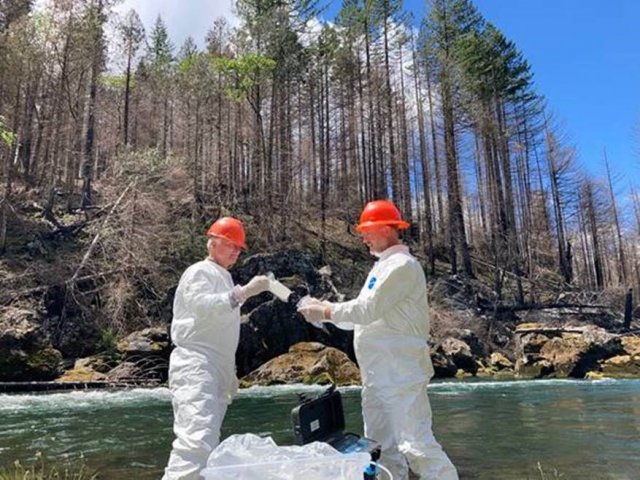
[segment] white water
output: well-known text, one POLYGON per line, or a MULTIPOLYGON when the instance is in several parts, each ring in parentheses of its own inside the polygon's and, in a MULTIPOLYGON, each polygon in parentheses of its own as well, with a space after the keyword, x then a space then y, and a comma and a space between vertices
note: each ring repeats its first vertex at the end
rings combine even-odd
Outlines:
MULTIPOLYGON (((537 464, 541 463, 549 478, 554 478, 553 469, 557 469, 564 479, 640 480, 640 380, 610 380, 587 381, 550 379, 530 381, 437 381, 429 386, 436 436, 459 468, 462 479, 503 480, 541 479, 537 464)), ((63 393, 0 395, 0 471, 17 459, 27 464, 35 458, 36 452, 43 452, 49 462, 60 463, 84 454, 90 467, 99 471, 101 480, 128 478, 139 480, 158 479, 166 461, 172 439, 172 419, 169 390, 165 388, 110 391, 76 391, 63 393)), ((253 387, 241 391, 229 410, 223 426, 223 437, 235 433, 251 432, 271 436, 280 444, 290 444, 292 440, 290 410, 297 402, 297 392, 323 392, 324 386, 287 385, 268 387, 253 387)), ((342 388, 347 427, 349 431, 362 432, 359 387, 342 388)))

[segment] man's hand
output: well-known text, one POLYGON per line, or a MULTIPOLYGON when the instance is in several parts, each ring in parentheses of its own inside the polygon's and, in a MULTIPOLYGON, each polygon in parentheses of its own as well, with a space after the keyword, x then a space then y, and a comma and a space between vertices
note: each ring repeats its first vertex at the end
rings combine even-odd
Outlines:
POLYGON ((236 286, 232 292, 238 303, 244 303, 249 298, 259 294, 269 289, 270 281, 268 277, 264 275, 260 275, 253 277, 245 286, 236 286))
POLYGON ((308 298, 297 310, 304 317, 307 322, 314 323, 320 322, 331 319, 331 303, 312 298, 308 298))

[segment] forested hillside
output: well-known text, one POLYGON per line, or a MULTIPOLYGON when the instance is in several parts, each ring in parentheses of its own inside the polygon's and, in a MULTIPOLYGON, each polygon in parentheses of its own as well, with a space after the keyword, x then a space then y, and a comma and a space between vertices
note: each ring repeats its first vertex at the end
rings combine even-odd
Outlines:
MULTIPOLYGON (((433 0, 419 19, 406 15, 399 0, 344 0, 335 20, 321 20, 322 2, 310 0, 238 0, 239 25, 233 28, 223 19, 212 19, 208 37, 173 45, 162 18, 147 32, 135 11, 116 16, 114 0, 54 0, 35 10, 32 0, 4 0, 0 5, 0 117, 2 180, 0 204, 0 283, 5 297, 59 282, 74 284, 83 277, 108 279, 94 288, 107 289, 94 308, 113 322, 154 315, 140 312, 140 298, 163 298, 162 289, 175 282, 181 268, 203 254, 202 231, 219 214, 234 214, 248 221, 252 252, 280 250, 287 247, 312 248, 327 256, 328 244, 344 243, 363 204, 373 198, 392 197, 413 225, 407 239, 424 260, 428 275, 446 271, 488 281, 498 302, 534 303, 566 290, 597 292, 609 289, 618 299, 630 288, 640 289, 640 197, 616 197, 617 181, 604 151, 600 176, 587 174, 534 82, 535 70, 516 47, 467 0, 433 0)), ((61 310, 63 318, 75 297, 66 292, 61 310)))

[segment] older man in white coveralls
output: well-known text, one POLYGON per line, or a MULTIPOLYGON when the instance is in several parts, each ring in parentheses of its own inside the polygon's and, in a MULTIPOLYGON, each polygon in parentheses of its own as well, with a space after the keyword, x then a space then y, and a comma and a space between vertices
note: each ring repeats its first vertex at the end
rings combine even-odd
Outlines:
POLYGON ((237 260, 241 249, 246 248, 244 227, 239 220, 229 217, 223 217, 214 222, 208 231, 208 258, 192 265, 182 275, 174 299, 171 335, 175 347, 170 357, 169 382, 172 394, 175 439, 163 480, 195 480, 201 478, 200 471, 205 467, 208 456, 220 441, 220 430, 228 405, 236 394, 238 382, 235 371, 235 354, 239 340, 240 322, 240 305, 248 298, 269 289, 269 279, 265 276, 256 276, 244 286, 235 286, 228 270, 237 260))
POLYGON ((407 480, 409 467, 422 480, 456 480, 458 476, 455 468, 435 438, 432 431, 432 414, 427 394, 427 384, 434 373, 428 349, 429 324, 426 282, 423 268, 400 241, 398 230, 409 226, 393 203, 387 200, 370 201, 362 212, 357 230, 372 254, 379 257, 357 298, 348 302, 334 303, 313 299, 298 309, 309 322, 329 321, 344 329, 355 325, 354 346, 362 377, 362 407, 366 436, 382 443, 382 462, 391 472, 396 480, 407 480))

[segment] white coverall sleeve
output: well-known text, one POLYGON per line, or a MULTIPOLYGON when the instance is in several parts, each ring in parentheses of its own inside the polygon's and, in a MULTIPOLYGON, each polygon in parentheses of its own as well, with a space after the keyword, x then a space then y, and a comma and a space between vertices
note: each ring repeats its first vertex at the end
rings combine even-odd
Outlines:
POLYGON ((360 294, 356 299, 346 302, 332 304, 332 317, 331 322, 336 323, 349 322, 360 325, 365 325, 373 322, 383 317, 411 292, 417 281, 415 277, 415 269, 409 264, 405 263, 393 269, 384 278, 378 278, 371 295, 360 294))
POLYGON ((206 318, 212 316, 218 316, 225 315, 233 311, 231 296, 232 290, 216 293, 215 286, 203 271, 195 271, 191 277, 186 281, 184 291, 184 300, 187 307, 195 314, 197 318, 206 318))

